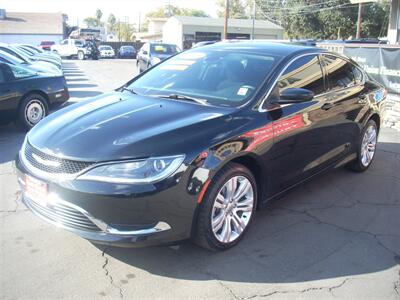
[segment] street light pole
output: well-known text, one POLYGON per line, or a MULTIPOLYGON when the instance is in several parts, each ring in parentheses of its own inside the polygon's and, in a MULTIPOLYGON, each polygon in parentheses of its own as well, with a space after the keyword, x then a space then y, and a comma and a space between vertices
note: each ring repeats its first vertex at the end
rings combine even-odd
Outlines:
POLYGON ((225 15, 224 32, 224 39, 228 39, 228 26, 229 10, 229 0, 226 0, 225 3, 225 15))
POLYGON ((253 8, 252 21, 252 25, 251 38, 253 41, 254 37, 255 24, 256 12, 256 0, 253 0, 253 8))

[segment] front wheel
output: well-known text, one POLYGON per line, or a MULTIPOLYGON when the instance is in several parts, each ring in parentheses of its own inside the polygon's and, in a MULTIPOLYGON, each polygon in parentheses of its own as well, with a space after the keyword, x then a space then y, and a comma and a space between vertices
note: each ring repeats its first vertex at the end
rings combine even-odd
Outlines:
POLYGON ((373 120, 369 120, 364 128, 361 133, 360 140, 358 147, 357 154, 357 158, 348 165, 351 170, 358 172, 362 172, 368 169, 372 162, 376 151, 378 132, 377 123, 373 120))
POLYGON ((209 186, 200 206, 196 234, 194 241, 201 247, 212 250, 225 250, 231 248, 239 242, 248 228, 255 211, 257 200, 257 188, 255 179, 252 173, 244 166, 236 163, 228 163, 213 179, 209 186))
POLYGON ((43 96, 36 94, 32 94, 25 97, 22 101, 19 109, 17 122, 19 126, 25 130, 29 130, 41 120, 48 114, 48 108, 47 103, 43 96))

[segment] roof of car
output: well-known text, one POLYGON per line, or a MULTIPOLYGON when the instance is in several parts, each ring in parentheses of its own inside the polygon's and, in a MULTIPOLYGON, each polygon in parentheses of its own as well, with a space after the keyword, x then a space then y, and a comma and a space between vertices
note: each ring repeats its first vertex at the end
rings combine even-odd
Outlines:
POLYGON ((215 43, 210 45, 203 46, 200 50, 206 47, 209 49, 223 49, 230 50, 228 49, 237 50, 247 50, 253 52, 265 53, 266 54, 285 56, 297 53, 308 52, 323 52, 327 50, 321 48, 308 46, 298 45, 290 43, 286 43, 278 42, 257 40, 253 41, 245 40, 247 41, 235 41, 229 40, 215 43))

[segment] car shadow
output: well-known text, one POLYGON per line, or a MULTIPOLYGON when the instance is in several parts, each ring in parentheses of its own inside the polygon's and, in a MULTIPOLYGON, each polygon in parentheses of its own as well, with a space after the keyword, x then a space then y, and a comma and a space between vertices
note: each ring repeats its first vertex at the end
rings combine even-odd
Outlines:
POLYGON ((26 134, 27 133, 18 128, 12 123, 6 125, 0 126, 0 164, 9 162, 14 160, 22 144, 26 134))
POLYGON ((387 150, 378 150, 373 164, 367 172, 361 173, 350 172, 344 168, 338 168, 324 174, 313 180, 303 184, 282 198, 271 202, 265 209, 257 211, 255 220, 242 241, 232 249, 222 252, 210 252, 186 242, 176 247, 124 248, 96 246, 110 256, 125 263, 153 274, 172 278, 192 280, 206 280, 215 279, 236 282, 277 283, 291 283, 358 275, 377 272, 389 269, 400 263, 400 235, 397 230, 400 226, 400 178, 397 174, 400 167, 400 143, 379 143, 378 149, 391 149, 389 153, 387 150))

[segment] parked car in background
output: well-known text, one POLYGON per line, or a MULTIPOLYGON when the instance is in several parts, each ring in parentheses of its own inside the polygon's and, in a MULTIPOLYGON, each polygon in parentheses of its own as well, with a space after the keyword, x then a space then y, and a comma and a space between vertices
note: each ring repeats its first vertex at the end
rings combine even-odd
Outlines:
POLYGON ((98 48, 98 49, 100 53, 100 58, 115 58, 115 52, 113 48, 111 46, 107 45, 100 45, 98 48))
POLYGON ((15 120, 23 129, 28 130, 34 126, 48 114, 50 109, 67 101, 69 97, 67 85, 64 76, 58 76, 51 74, 38 73, 20 66, 8 64, 0 62, 0 123, 4 124, 15 120))
POLYGON ((27 60, 14 55, 7 51, 7 52, 0 48, 0 62, 4 62, 10 64, 23 67, 28 69, 34 72, 38 72, 42 73, 51 74, 62 75, 62 72, 55 67, 51 65, 49 68, 49 64, 44 62, 27 60))
POLYGON ((61 63, 62 61, 61 57, 57 54, 50 51, 46 51, 41 49, 41 48, 33 46, 34 45, 24 44, 17 44, 17 46, 30 51, 40 57, 46 57, 54 59, 59 62, 61 63))
POLYGON ((46 60, 30 56, 31 55, 22 50, 10 44, 0 43, 0 50, 1 50, 10 54, 20 59, 30 63, 39 64, 47 68, 49 71, 57 73, 62 73, 61 66, 56 64, 55 62, 51 62, 46 60))
POLYGON ((56 44, 55 43, 54 41, 42 41, 39 46, 41 48, 44 50, 49 51, 51 50, 51 46, 56 44))
POLYGON ((244 41, 240 42, 224 42, 188 50, 160 63, 134 78, 118 90, 62 109, 52 114, 36 126, 28 133, 16 160, 23 201, 29 209, 42 218, 94 242, 122 246, 137 246, 169 244, 189 238, 206 249, 224 250, 236 245, 247 231, 257 209, 291 189, 331 168, 345 165, 357 172, 365 171, 373 162, 381 120, 379 104, 385 101, 385 89, 369 77, 355 62, 341 55, 318 48, 268 42, 244 41))
POLYGON ((37 53, 30 49, 16 44, 13 44, 12 46, 20 51, 32 60, 35 61, 43 61, 48 62, 54 65, 59 69, 61 70, 62 68, 62 63, 60 58, 57 59, 55 56, 50 56, 45 54, 41 54, 37 53))
POLYGON ((62 40, 59 44, 56 44, 51 46, 51 51, 56 53, 60 55, 62 57, 66 57, 71 58, 76 57, 80 60, 84 60, 90 54, 88 50, 85 46, 85 42, 84 40, 74 39, 64 39, 66 40, 62 40))
POLYGON ((121 46, 118 52, 118 57, 121 58, 131 58, 136 59, 137 53, 136 49, 132 46, 126 45, 128 46, 121 46))
POLYGON ((161 43, 153 42, 148 42, 143 45, 139 51, 137 55, 137 65, 140 72, 141 72, 151 67, 168 58, 173 55, 174 55, 180 51, 176 45, 172 44, 161 43))

